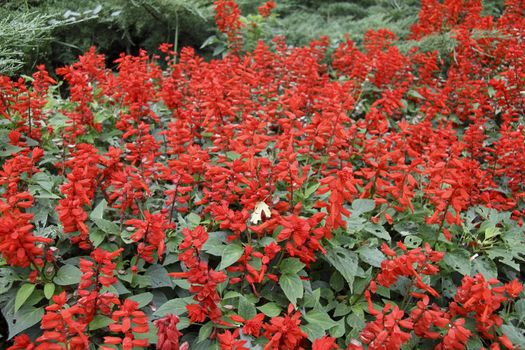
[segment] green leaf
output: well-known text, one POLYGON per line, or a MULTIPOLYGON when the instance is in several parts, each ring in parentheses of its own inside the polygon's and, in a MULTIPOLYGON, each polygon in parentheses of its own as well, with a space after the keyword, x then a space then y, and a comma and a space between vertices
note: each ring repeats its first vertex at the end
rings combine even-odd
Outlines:
POLYGON ((323 311, 321 311, 313 310, 308 312, 302 317, 312 325, 316 327, 318 327, 324 330, 327 330, 337 325, 337 322, 333 321, 327 313, 323 311))
POLYGON ((386 258, 384 254, 377 248, 376 247, 372 248, 368 247, 362 247, 358 249, 359 258, 364 262, 374 267, 379 267, 381 266, 381 262, 386 258))
POLYGON ((351 314, 347 316, 346 321, 349 326, 353 329, 357 329, 359 333, 363 328, 364 328, 366 324, 363 318, 359 315, 355 313, 351 313, 351 314))
POLYGON ((232 161, 239 159, 241 156, 240 154, 235 152, 229 151, 225 153, 227 154, 226 155, 229 160, 232 161))
POLYGON ((498 278, 498 274, 497 267, 495 262, 484 256, 479 256, 473 260, 472 265, 472 274, 480 273, 487 279, 494 278, 498 278))
POLYGON ((296 307, 297 300, 303 297, 304 288, 301 279, 296 275, 282 274, 279 280, 279 283, 285 295, 292 304, 296 307))
POLYGON ((202 343, 203 341, 208 339, 214 327, 214 323, 210 321, 200 327, 197 340, 197 343, 202 343))
POLYGON ((9 316, 4 313, 9 326, 9 338, 12 338, 14 336, 40 322, 44 314, 44 308, 26 307, 22 307, 19 311, 14 314, 9 316))
POLYGON ((351 293, 353 291, 353 285, 356 274, 357 276, 358 265, 358 261, 359 261, 357 253, 337 246, 330 246, 326 248, 326 252, 325 257, 332 266, 342 275, 349 285, 351 293))
POLYGON ((41 173, 34 174, 31 179, 31 180, 36 182, 40 187, 49 193, 52 193, 53 188, 53 184, 54 182, 51 176, 45 172, 39 172, 41 173))
POLYGON ((310 186, 305 190, 305 194, 304 196, 305 198, 309 198, 313 193, 315 193, 320 186, 320 182, 318 182, 310 186))
POLYGON ((373 224, 369 222, 364 226, 365 231, 369 232, 377 237, 387 241, 388 241, 392 240, 389 234, 383 226, 377 224, 373 224))
POLYGON ((520 349, 525 348, 525 336, 522 329, 519 329, 511 325, 506 324, 501 326, 501 329, 502 333, 506 335, 512 343, 520 349))
POLYGON ((28 299, 35 289, 35 284, 23 284, 18 290, 16 295, 15 302, 14 311, 17 312, 27 299, 28 299))
POLYGON ((90 331, 93 331, 102 328, 106 327, 113 323, 114 321, 110 318, 106 316, 102 315, 96 315, 93 319, 89 324, 88 326, 90 331))
POLYGON ((119 226, 115 223, 105 219, 92 219, 94 218, 90 219, 94 222, 97 227, 106 233, 111 234, 119 235, 120 233, 119 226))
POLYGON ((337 322, 336 321, 337 325, 331 328, 330 328, 329 332, 331 337, 338 339, 343 337, 345 334, 345 319, 343 318, 337 322))
POLYGON ((306 266, 299 259, 295 258, 288 258, 283 260, 279 266, 280 268, 281 273, 290 274, 296 274, 304 268, 306 266))
POLYGON ((102 199, 99 203, 89 215, 90 219, 102 219, 103 217, 103 215, 107 208, 107 203, 105 199, 102 199))
POLYGON ((355 199, 352 203, 352 214, 355 215, 359 216, 360 214, 369 212, 375 209, 375 201, 371 199, 355 199))
POLYGON ((7 157, 12 156, 12 155, 17 153, 23 149, 23 148, 9 144, 4 144, 0 146, 0 157, 7 157))
POLYGON ((249 302, 245 297, 240 297, 239 300, 238 314, 246 320, 252 319, 255 316, 257 312, 255 307, 253 303, 249 302))
POLYGON ((211 237, 209 237, 207 241, 203 244, 202 251, 215 256, 222 256, 223 253, 227 245, 223 244, 223 242, 217 238, 211 237))
POLYGON ((194 213, 189 213, 185 218, 188 223, 189 223, 191 228, 195 228, 196 227, 200 224, 201 220, 200 216, 194 213))
POLYGON ((244 248, 239 244, 233 244, 233 243, 226 246, 222 253, 222 257, 221 262, 218 268, 218 270, 222 270, 238 261, 244 252, 244 248))
POLYGON ((520 299, 522 300, 519 300, 515 303, 514 308, 517 314, 518 318, 519 321, 521 322, 525 321, 525 299, 520 299))
POLYGON ((281 314, 281 307, 275 303, 273 302, 269 302, 257 308, 268 317, 275 317, 281 314))
POLYGON ((234 291, 227 291, 222 298, 222 300, 232 299, 235 298, 240 297, 243 295, 238 292, 234 291))
POLYGON ((485 229, 485 240, 487 240, 493 237, 497 236, 501 234, 501 230, 499 228, 492 226, 485 229))
POLYGON ((154 317, 160 318, 165 316, 171 314, 178 316, 183 314, 187 312, 186 306, 195 302, 192 297, 188 297, 184 298, 179 298, 170 300, 165 303, 158 308, 154 313, 154 317))
POLYGON ((462 249, 458 249, 446 253, 443 258, 443 262, 454 270, 465 276, 471 274, 471 263, 469 253, 468 251, 462 249))
POLYGON ((408 248, 413 249, 419 247, 423 241, 420 237, 416 236, 408 235, 410 236, 406 236, 404 240, 404 243, 408 248))
POLYGON ((52 116, 52 117, 48 119, 48 124, 54 128, 55 129, 59 129, 65 127, 66 124, 69 119, 69 118, 64 115, 60 113, 57 113, 52 116))
POLYGON ((61 267, 58 271, 56 275, 53 280, 55 284, 62 286, 68 285, 79 284, 82 274, 79 268, 73 265, 68 264, 61 267))
POLYGON ((407 93, 409 96, 420 99, 425 99, 418 91, 414 90, 409 90, 407 93))
POLYGON ((153 299, 153 294, 149 292, 145 292, 147 293, 142 293, 129 297, 128 299, 132 300, 138 303, 140 305, 137 307, 141 308, 149 304, 153 299))
POLYGON ((49 282, 45 284, 44 289, 44 294, 45 296, 48 300, 51 299, 54 294, 55 288, 55 284, 50 282, 49 282))
POLYGON ((172 279, 168 274, 168 271, 162 265, 158 264, 154 264, 149 267, 146 271, 145 276, 149 278, 150 282, 150 288, 157 288, 168 287, 172 288, 174 287, 172 279))
POLYGON ((102 231, 98 230, 94 230, 90 232, 89 233, 89 238, 95 248, 99 246, 104 240, 106 236, 105 235, 102 231))
POLYGON ((307 324, 305 325, 301 325, 300 327, 307 335, 308 339, 312 342, 316 339, 322 338, 325 334, 325 331, 319 327, 316 326, 312 324, 307 324))
POLYGON ((10 290, 13 284, 13 283, 16 279, 16 275, 15 273, 11 268, 7 267, 1 267, 0 270, 0 295, 5 293, 10 290))

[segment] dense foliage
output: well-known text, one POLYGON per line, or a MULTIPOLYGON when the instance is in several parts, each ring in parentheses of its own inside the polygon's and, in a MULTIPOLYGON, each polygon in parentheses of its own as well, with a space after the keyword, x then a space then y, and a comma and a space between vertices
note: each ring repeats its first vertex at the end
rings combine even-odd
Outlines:
MULTIPOLYGON (((156 51, 160 42, 174 43, 176 52, 185 46, 192 46, 206 59, 223 53, 223 46, 215 40, 213 0, 86 0, 80 1, 58 0, 0 0, 0 74, 9 75, 32 74, 37 63, 45 63, 53 76, 55 68, 70 64, 81 54, 93 46, 106 55, 106 62, 110 68, 120 53, 137 54, 141 48, 152 54, 156 51)), ((257 10, 264 0, 238 0, 242 15, 241 19, 253 33, 246 43, 246 49, 253 50, 258 40, 272 38, 276 33, 285 35, 290 45, 305 45, 312 39, 327 34, 336 47, 348 35, 360 47, 363 36, 368 29, 386 28, 393 31, 400 39, 410 34, 410 26, 416 21, 419 8, 419 0, 369 0, 347 1, 321 0, 280 0, 276 9, 272 10, 272 21, 262 22, 257 10), (261 32, 270 34, 261 36, 261 32)), ((484 14, 500 16, 503 10, 502 0, 484 0, 484 14)), ((446 37, 432 41, 434 46, 450 46, 452 39, 446 37)))
MULTIPOLYGON (((0 254, 0 306, 8 349, 289 349, 512 349, 525 347, 525 300, 522 283, 525 254, 525 129, 523 124, 525 73, 525 4, 520 0, 508 0, 500 18, 486 15, 479 0, 423 0, 418 22, 410 28, 410 45, 403 50, 394 45, 397 35, 385 29, 367 31, 359 49, 349 37, 332 52, 326 37, 301 47, 289 47, 281 36, 244 54, 251 32, 241 20, 239 7, 233 0, 217 0, 214 5, 217 28, 227 40, 228 53, 223 59, 206 62, 189 47, 176 54, 172 44, 161 44, 162 57, 121 54, 115 72, 105 66, 105 57, 91 48, 76 63, 56 70, 61 80, 56 82, 42 66, 29 78, 0 77, 0 254), (425 50, 430 41, 446 35, 457 44, 447 50, 425 50)), ((271 0, 258 8, 261 23, 271 19, 274 4, 271 0)))

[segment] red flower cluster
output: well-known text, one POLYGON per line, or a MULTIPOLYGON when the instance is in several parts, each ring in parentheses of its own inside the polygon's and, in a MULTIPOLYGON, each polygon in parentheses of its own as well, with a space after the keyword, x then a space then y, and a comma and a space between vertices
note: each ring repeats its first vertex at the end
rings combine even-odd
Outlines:
MULTIPOLYGON (((275 38, 272 45, 261 42, 241 58, 241 22, 239 6, 232 0, 214 1, 218 29, 227 35, 233 54, 219 60, 206 61, 187 48, 176 54, 167 43, 160 48, 166 55, 166 69, 142 51, 136 56, 121 55, 114 73, 105 67, 104 58, 91 49, 74 64, 57 71, 70 86, 66 107, 47 102, 55 82, 41 66, 32 83, 0 77, 0 115, 3 119, 0 179, 0 254, 21 279, 32 281, 33 294, 25 299, 45 311, 37 337, 17 336, 11 349, 84 349, 95 340, 126 349, 147 346, 148 318, 156 319, 159 301, 190 294, 193 300, 180 315, 156 320, 159 349, 188 349, 182 339, 206 321, 211 340, 225 349, 245 349, 253 340, 268 349, 337 349, 344 342, 325 335, 311 342, 315 321, 307 318, 309 308, 326 307, 330 320, 346 307, 353 312, 362 305, 361 295, 348 295, 372 280, 363 293, 368 305, 367 322, 358 339, 347 345, 349 349, 398 349, 414 337, 443 349, 462 349, 470 339, 481 340, 493 349, 514 347, 499 327, 514 322, 505 312, 522 293, 523 284, 498 266, 500 282, 481 276, 435 276, 450 266, 442 251, 453 249, 495 258, 522 237, 505 226, 522 224, 525 204, 525 128, 523 124, 525 74, 523 0, 509 0, 500 18, 485 16, 478 0, 423 0, 420 21, 411 29, 414 40, 447 32, 457 44, 451 52, 429 52, 416 46, 405 52, 396 46, 397 35, 388 30, 369 30, 360 47, 348 39, 331 52, 329 39, 322 38, 305 47, 289 48, 283 38, 275 38), (143 294, 158 273, 187 281, 170 290, 165 279, 144 309, 117 294, 143 294), (511 213, 489 231, 472 212, 477 205, 511 213), (404 235, 406 223, 418 228, 414 234, 425 239, 419 248, 409 249, 399 242, 395 249, 382 242, 404 235), (79 251, 80 284, 62 286, 57 274, 64 262, 76 264, 79 251), (405 300, 394 306, 377 297, 385 291, 405 300), (100 318, 111 324, 96 330, 90 329, 90 322, 100 318), (456 293, 440 293, 445 283, 460 284, 456 293), (291 260, 299 276, 278 270, 291 260), (300 308, 278 313, 293 298, 300 308), (57 295, 39 298, 53 283, 57 295), (327 254, 332 244, 338 243, 341 254, 327 254), (326 267, 338 269, 341 275, 325 276, 326 267), (368 203, 361 213, 358 202, 368 203), (407 281, 408 292, 398 285, 407 281)), ((269 0, 260 9, 261 16, 269 16, 276 4, 269 0)), ((507 267, 519 269, 515 255, 507 267)), ((17 277, 8 287, 21 285, 17 277)))
POLYGON ((78 236, 71 237, 72 242, 79 245, 82 249, 89 249, 90 245, 88 237, 89 231, 85 223, 88 217, 85 207, 91 207, 94 196, 97 189, 98 179, 101 172, 99 165, 101 159, 96 148, 89 144, 79 144, 71 155, 71 159, 65 162, 62 166, 73 170, 67 176, 68 182, 61 186, 61 191, 66 198, 60 200, 57 209, 58 215, 64 227, 64 233, 73 233, 78 232, 78 236))
POLYGON ((181 346, 179 340, 182 334, 177 328, 177 324, 179 323, 179 318, 174 315, 170 314, 153 322, 157 329, 157 350, 183 350, 188 348, 186 343, 181 346))
POLYGON ((269 341, 264 349, 267 350, 299 350, 304 349, 301 345, 306 336, 306 334, 300 329, 299 325, 301 321, 301 313, 297 311, 293 313, 293 306, 290 304, 288 308, 288 313, 282 317, 273 317, 268 324, 263 324, 264 333, 263 334, 269 341))
POLYGON ((221 319, 222 313, 217 305, 220 299, 216 289, 218 284, 224 282, 227 277, 224 273, 209 269, 207 264, 199 259, 199 253, 203 245, 208 239, 207 233, 202 226, 198 226, 193 230, 183 229, 184 241, 179 245, 179 249, 186 250, 179 255, 179 260, 187 267, 188 271, 171 273, 169 275, 176 278, 186 278, 191 285, 189 291, 195 294, 193 299, 199 303, 186 306, 191 322, 202 322, 207 318, 218 324, 222 323, 221 319))
POLYGON ((139 242, 138 247, 138 253, 141 258, 150 263, 154 261, 153 255, 156 251, 159 260, 161 261, 165 250, 165 231, 169 228, 174 228, 174 224, 169 225, 164 215, 160 213, 156 214, 151 214, 147 211, 144 211, 144 220, 134 219, 128 220, 124 223, 136 229, 130 238, 135 242, 139 242))
POLYGON ((238 52, 240 50, 242 43, 242 39, 239 34, 242 24, 240 20, 240 10, 236 2, 232 0, 214 0, 215 16, 215 21, 219 30, 227 35, 231 48, 234 52, 238 52))
POLYGON ((9 264, 13 266, 27 267, 31 265, 33 269, 40 269, 44 264, 45 259, 53 259, 50 255, 46 256, 42 244, 52 243, 52 239, 37 236, 33 235, 33 227, 32 220, 34 215, 25 211, 33 205, 33 198, 28 192, 23 190, 22 178, 31 176, 38 171, 36 164, 43 155, 43 149, 35 148, 31 151, 24 149, 15 156, 5 162, 0 170, 0 184, 4 190, 0 199, 0 252, 9 264))
MULTIPOLYGON (((147 348, 149 344, 149 340, 146 338, 137 339, 136 334, 149 333, 148 318, 142 311, 138 310, 138 303, 129 299, 126 299, 119 309, 113 312, 112 317, 113 323, 109 325, 109 331, 116 333, 122 333, 124 337, 112 336, 108 336, 104 337, 105 344, 110 345, 116 345, 121 344, 123 350, 131 350, 134 348, 147 348)), ((102 346, 100 350, 109 350, 114 348, 107 346, 102 346)))
POLYGON ((262 5, 258 7, 258 12, 264 17, 269 17, 273 9, 275 9, 277 5, 274 1, 267 1, 262 5))
MULTIPOLYGON (((413 278, 416 287, 428 292, 435 297, 439 297, 439 293, 423 282, 421 275, 433 275, 438 273, 439 269, 435 264, 443 258, 444 253, 433 251, 427 242, 424 249, 418 248, 409 251, 400 241, 396 245, 405 253, 400 256, 393 250, 384 243, 381 248, 384 254, 391 258, 383 261, 381 264, 381 270, 375 280, 381 285, 387 287, 391 286, 401 276, 413 278)), ((375 293, 375 282, 373 281, 370 289, 375 293)))

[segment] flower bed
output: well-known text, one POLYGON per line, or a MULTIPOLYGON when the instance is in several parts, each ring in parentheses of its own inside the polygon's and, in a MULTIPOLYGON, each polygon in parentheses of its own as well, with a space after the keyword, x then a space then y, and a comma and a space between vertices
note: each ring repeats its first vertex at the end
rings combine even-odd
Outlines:
POLYGON ((477 1, 425 1, 418 22, 412 29, 413 49, 403 53, 396 45, 397 38, 387 30, 368 31, 361 50, 349 40, 331 51, 328 39, 315 40, 309 47, 289 48, 281 37, 267 45, 260 43, 253 52, 242 53, 241 26, 235 1, 216 1, 218 25, 230 42, 231 55, 207 63, 187 47, 176 56, 168 44, 160 47, 166 56, 152 59, 144 52, 136 56, 122 55, 115 73, 104 66, 104 58, 92 49, 71 66, 56 70, 62 81, 56 82, 41 66, 33 76, 13 81, 6 77, 0 78, 0 189, 0 304, 11 349, 174 349, 476 349, 525 348, 525 302, 521 285, 525 242, 523 229, 525 168, 524 91, 525 82, 523 1, 509 1, 501 18, 483 17, 477 1), (452 36, 457 44, 446 54, 418 49, 418 43, 445 33, 452 36))

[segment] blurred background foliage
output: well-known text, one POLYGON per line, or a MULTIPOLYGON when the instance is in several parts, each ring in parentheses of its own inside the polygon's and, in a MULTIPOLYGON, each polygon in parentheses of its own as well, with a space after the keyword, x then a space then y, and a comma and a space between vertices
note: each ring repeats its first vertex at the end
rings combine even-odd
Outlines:
MULTIPOLYGON (((173 43, 175 47, 192 46, 203 56, 211 58, 222 53, 220 36, 216 32, 213 17, 213 0, 84 0, 80 1, 60 0, 0 0, 0 74, 15 76, 32 72, 36 64, 44 63, 50 71, 72 62, 92 45, 106 55, 110 66, 121 52, 136 54, 141 47, 151 53, 156 52, 159 44, 164 42, 173 43)), ((279 34, 285 35, 290 45, 303 45, 322 35, 329 35, 335 45, 348 34, 358 45, 367 29, 389 28, 401 38, 407 37, 411 24, 416 20, 420 5, 418 0, 366 0, 344 1, 322 0, 277 0, 276 14, 269 20, 257 15, 257 7, 263 4, 265 0, 237 0, 247 21, 257 22, 264 33, 248 32, 247 50, 254 46, 256 39, 264 39, 279 34)), ((498 17, 503 9, 503 0, 485 0, 485 11, 498 17)), ((431 45, 439 44, 448 50, 453 43, 451 37, 435 38, 431 45)), ((405 47, 411 43, 404 42, 405 47)))

